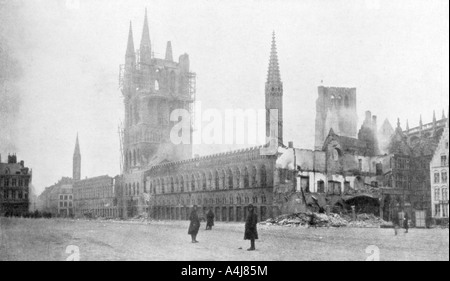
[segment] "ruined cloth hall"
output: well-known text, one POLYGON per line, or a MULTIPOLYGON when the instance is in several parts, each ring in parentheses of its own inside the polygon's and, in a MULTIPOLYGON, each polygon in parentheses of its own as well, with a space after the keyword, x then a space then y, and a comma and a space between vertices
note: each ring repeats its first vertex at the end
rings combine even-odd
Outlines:
MULTIPOLYGON (((183 54, 175 61, 172 49, 172 42, 168 41, 164 58, 156 58, 152 49, 148 19, 146 12, 139 49, 135 49, 133 29, 130 25, 124 65, 120 65, 120 85, 124 100, 125 114, 124 124, 120 129, 123 173, 115 182, 119 215, 125 219, 146 213, 156 219, 187 219, 193 205, 198 205, 201 215, 211 208, 219 221, 243 221, 246 215, 246 206, 251 203, 255 206, 260 220, 286 213, 325 207, 345 212, 351 204, 358 212, 372 212, 389 220, 394 210, 406 208, 427 210, 429 193, 425 182, 412 181, 407 177, 414 172, 399 175, 396 162, 416 162, 416 151, 408 138, 408 132, 401 129, 399 123, 394 130, 387 120, 379 129, 376 116, 367 111, 359 131, 357 127, 357 94, 355 88, 319 87, 316 105, 315 136, 315 145, 313 150, 293 148, 293 142, 285 143, 283 139, 283 85, 280 72, 275 34, 272 39, 267 78, 265 85, 265 107, 267 112, 275 108, 278 113, 276 150, 267 145, 200 157, 192 157, 192 139, 190 144, 173 144, 170 139, 170 133, 176 123, 169 120, 171 112, 176 109, 184 109, 193 114, 193 104, 196 98, 196 75, 190 68, 189 54, 183 54), (413 184, 397 185, 399 177, 403 180, 413 184), (409 147, 399 151, 398 146, 409 147)), ((446 118, 435 121, 436 129, 422 141, 421 152, 432 151, 439 141, 446 118)), ((266 115, 266 136, 274 126, 266 115)))

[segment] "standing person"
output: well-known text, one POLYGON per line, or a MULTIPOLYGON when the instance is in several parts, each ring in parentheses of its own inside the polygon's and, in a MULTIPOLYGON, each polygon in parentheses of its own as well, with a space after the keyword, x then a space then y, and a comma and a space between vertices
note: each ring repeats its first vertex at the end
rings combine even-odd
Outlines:
POLYGON ((408 233, 409 227, 409 217, 408 213, 405 213, 404 218, 404 223, 405 233, 408 233))
POLYGON ((397 212, 394 213, 393 221, 394 229, 396 237, 398 234, 398 229, 400 224, 399 220, 399 216, 397 212))
POLYGON ((254 211, 254 207, 251 203, 248 207, 248 214, 245 225, 245 231, 244 240, 250 240, 251 242, 251 247, 247 250, 250 251, 254 251, 255 249, 255 240, 258 239, 257 226, 257 216, 254 211))
POLYGON ((207 220, 206 230, 212 230, 212 226, 214 226, 214 218, 215 216, 212 210, 212 208, 210 208, 208 213, 207 214, 206 218, 207 220))
POLYGON ((194 205, 190 215, 190 223, 188 231, 188 234, 191 235, 192 239, 192 243, 198 243, 198 241, 196 239, 200 226, 200 221, 197 212, 197 207, 198 206, 194 205))

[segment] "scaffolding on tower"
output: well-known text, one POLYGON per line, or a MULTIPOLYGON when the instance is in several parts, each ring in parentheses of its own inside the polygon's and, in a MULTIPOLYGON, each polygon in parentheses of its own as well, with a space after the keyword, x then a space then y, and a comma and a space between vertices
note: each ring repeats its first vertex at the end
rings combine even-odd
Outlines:
POLYGON ((118 127, 119 140, 120 144, 120 174, 123 174, 124 167, 124 133, 123 124, 121 120, 118 127))
POLYGON ((189 101, 189 111, 191 114, 191 126, 192 130, 195 130, 195 111, 196 91, 196 73, 192 72, 188 72, 187 74, 188 82, 188 91, 189 101))

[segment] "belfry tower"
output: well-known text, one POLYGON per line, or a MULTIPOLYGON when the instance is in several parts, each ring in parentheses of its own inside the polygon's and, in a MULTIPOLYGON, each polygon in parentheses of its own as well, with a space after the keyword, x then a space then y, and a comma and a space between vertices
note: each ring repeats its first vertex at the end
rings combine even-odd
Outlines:
POLYGON ((76 143, 73 158, 73 180, 75 181, 79 181, 81 178, 81 156, 79 142, 78 135, 77 133, 76 143))
POLYGON ((275 32, 273 32, 271 49, 267 79, 265 87, 265 97, 266 119, 266 136, 269 137, 274 135, 270 128, 271 122, 276 117, 277 122, 278 144, 283 144, 283 84, 281 80, 278 59, 276 43, 275 36, 275 32), (277 110, 277 116, 271 116, 271 110, 277 110))
POLYGON ((172 42, 168 41, 165 54, 164 58, 155 58, 151 41, 147 14, 146 10, 139 51, 134 49, 133 28, 130 22, 127 47, 125 58, 125 64, 120 67, 120 86, 124 98, 125 114, 125 119, 122 131, 122 139, 123 167, 125 173, 134 171, 166 161, 176 161, 191 158, 192 154, 192 141, 193 103, 195 99, 195 73, 190 72, 190 63, 188 54, 180 55, 178 63, 173 60, 172 42), (179 121, 170 121, 171 112, 182 109, 188 112, 192 120, 182 120, 188 122, 190 130, 190 143, 175 144, 171 139, 170 134, 172 129, 179 121))

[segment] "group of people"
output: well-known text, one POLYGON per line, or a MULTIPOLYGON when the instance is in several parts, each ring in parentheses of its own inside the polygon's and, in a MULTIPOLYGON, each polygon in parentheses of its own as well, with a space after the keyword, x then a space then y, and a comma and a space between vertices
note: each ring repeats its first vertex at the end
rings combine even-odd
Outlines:
MULTIPOLYGON (((257 217, 254 206, 251 204, 247 207, 248 213, 246 220, 245 227, 244 240, 250 240, 250 247, 247 251, 252 251, 256 250, 255 245, 255 240, 258 239, 257 226, 257 217)), ((196 238, 200 228, 200 220, 197 211, 197 207, 198 206, 194 205, 190 215, 190 223, 188 231, 188 234, 191 235, 192 243, 199 243, 196 238)), ((212 226, 214 226, 214 214, 211 208, 210 209, 206 216, 206 230, 212 230, 212 226)))

